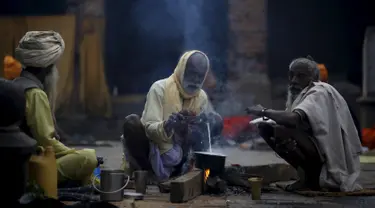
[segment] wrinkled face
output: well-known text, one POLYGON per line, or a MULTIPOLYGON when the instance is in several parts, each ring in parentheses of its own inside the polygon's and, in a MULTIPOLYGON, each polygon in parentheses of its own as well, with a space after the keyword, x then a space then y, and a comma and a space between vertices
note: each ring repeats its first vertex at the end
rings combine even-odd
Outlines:
POLYGON ((186 69, 185 69, 182 83, 182 87, 183 87, 185 92, 189 94, 192 94, 201 89, 205 78, 206 73, 208 69, 208 61, 204 55, 199 53, 194 53, 196 54, 191 55, 186 64, 186 69))
POLYGON ((306 68, 298 67, 294 67, 289 70, 289 91, 294 94, 298 94, 305 88, 309 85, 310 85, 314 78, 312 72, 306 68))

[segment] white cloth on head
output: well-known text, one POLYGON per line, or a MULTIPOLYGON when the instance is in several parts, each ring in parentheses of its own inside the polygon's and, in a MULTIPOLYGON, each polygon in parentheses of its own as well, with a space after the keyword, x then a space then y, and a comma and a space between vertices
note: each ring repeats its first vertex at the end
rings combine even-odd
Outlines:
POLYGON ((314 82, 314 86, 304 89, 292 104, 291 109, 287 109, 288 112, 297 109, 304 111, 307 116, 313 131, 314 136, 318 142, 319 148, 323 153, 325 160, 320 175, 320 186, 323 188, 338 188, 342 191, 354 191, 362 189, 361 185, 357 182, 360 172, 360 166, 359 155, 363 152, 355 125, 346 102, 336 89, 327 83, 319 82, 314 82))
POLYGON ((65 48, 65 44, 63 39, 59 33, 52 31, 28 31, 22 38, 19 42, 18 46, 15 50, 15 55, 16 59, 20 61, 24 66, 33 67, 37 67, 44 68, 56 63, 63 53, 65 48))

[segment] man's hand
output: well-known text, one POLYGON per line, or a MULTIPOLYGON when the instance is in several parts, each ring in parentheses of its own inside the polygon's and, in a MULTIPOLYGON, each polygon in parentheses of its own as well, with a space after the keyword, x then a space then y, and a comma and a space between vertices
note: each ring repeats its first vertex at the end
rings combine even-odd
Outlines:
POLYGON ((263 111, 265 108, 264 107, 260 105, 256 105, 256 106, 249 107, 244 110, 249 114, 254 115, 259 117, 264 116, 263 113, 264 113, 263 111))
POLYGON ((178 113, 182 114, 184 116, 189 117, 197 115, 192 111, 187 110, 183 110, 178 113))
POLYGON ((173 114, 169 116, 168 120, 165 121, 164 125, 165 131, 168 133, 166 134, 170 134, 172 131, 173 130, 177 131, 181 125, 182 124, 183 116, 182 114, 178 113, 171 113, 173 114))
POLYGON ((164 126, 165 130, 169 135, 172 131, 173 130, 178 133, 182 133, 187 130, 187 127, 189 122, 189 118, 193 118, 196 116, 190 116, 191 114, 185 111, 182 111, 178 113, 172 113, 172 114, 165 123, 164 126))
POLYGON ((188 123, 191 125, 205 123, 208 121, 207 115, 204 113, 203 113, 199 114, 200 115, 194 117, 191 119, 189 119, 188 123))

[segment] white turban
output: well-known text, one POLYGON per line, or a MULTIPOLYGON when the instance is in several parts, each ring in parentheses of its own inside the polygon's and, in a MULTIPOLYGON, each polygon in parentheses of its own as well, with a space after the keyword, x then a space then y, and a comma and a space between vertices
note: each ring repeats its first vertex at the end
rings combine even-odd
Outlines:
POLYGON ((45 68, 46 67, 56 63, 63 53, 65 48, 65 44, 64 41, 59 33, 52 31, 28 31, 19 42, 18 46, 15 50, 15 55, 16 59, 20 61, 24 66, 45 68))

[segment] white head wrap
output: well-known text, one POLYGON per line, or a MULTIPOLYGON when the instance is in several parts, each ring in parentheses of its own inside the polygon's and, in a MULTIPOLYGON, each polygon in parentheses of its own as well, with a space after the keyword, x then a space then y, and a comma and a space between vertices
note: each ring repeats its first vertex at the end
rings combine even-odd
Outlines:
POLYGON ((23 37, 20 41, 18 46, 15 50, 15 55, 16 59, 20 61, 24 66, 45 68, 46 67, 56 63, 63 53, 65 48, 65 44, 63 39, 59 33, 52 31, 28 31, 23 37))

